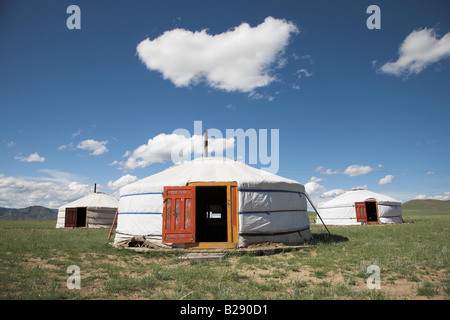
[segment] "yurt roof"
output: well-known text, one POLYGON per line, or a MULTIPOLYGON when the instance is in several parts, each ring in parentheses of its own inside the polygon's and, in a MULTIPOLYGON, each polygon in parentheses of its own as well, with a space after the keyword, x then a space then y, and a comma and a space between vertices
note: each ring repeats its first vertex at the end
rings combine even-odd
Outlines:
POLYGON ((328 208, 348 206, 352 206, 356 202, 362 202, 368 200, 376 200, 378 204, 385 205, 401 205, 400 201, 389 196, 367 190, 351 190, 329 201, 321 203, 318 206, 319 209, 328 208))
POLYGON ((120 189, 120 196, 148 192, 162 192, 164 186, 183 186, 193 182, 237 182, 239 188, 268 189, 282 189, 288 191, 304 192, 304 186, 297 181, 285 178, 279 176, 250 166, 244 163, 221 157, 207 157, 203 158, 198 158, 191 161, 175 165, 165 170, 143 179, 125 186, 120 189))
POLYGON ((119 201, 110 195, 103 193, 99 192, 97 193, 93 193, 74 201, 64 205, 58 209, 74 207, 107 208, 117 208, 119 204, 119 201))

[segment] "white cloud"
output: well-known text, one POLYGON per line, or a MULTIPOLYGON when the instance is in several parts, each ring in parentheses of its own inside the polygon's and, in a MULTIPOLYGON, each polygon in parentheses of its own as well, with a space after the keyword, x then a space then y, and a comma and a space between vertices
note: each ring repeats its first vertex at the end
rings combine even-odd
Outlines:
POLYGON ((393 179, 394 181, 394 176, 392 175, 386 175, 385 177, 379 180, 378 184, 381 185, 392 183, 393 179))
POLYGON ((314 176, 304 185, 306 193, 310 195, 315 194, 326 191, 325 190, 325 188, 317 182, 319 182, 323 180, 314 176))
POLYGON ((341 173, 337 170, 333 171, 330 169, 328 169, 324 170, 326 169, 322 166, 320 166, 316 168, 316 171, 320 173, 321 174, 330 175, 337 174, 341 173))
POLYGON ((285 20, 267 17, 264 22, 255 27, 251 27, 248 23, 243 23, 237 27, 221 34, 211 35, 205 30, 192 32, 184 29, 176 29, 168 31, 152 41, 148 38, 139 43, 137 50, 139 57, 149 70, 159 71, 165 79, 171 80, 177 87, 181 87, 198 84, 203 81, 213 88, 232 91, 250 92, 256 88, 266 86, 276 79, 272 74, 271 66, 280 67, 280 63, 284 61, 282 55, 291 35, 300 32, 294 24, 285 20))
POLYGON ((132 183, 138 180, 139 179, 135 176, 128 174, 114 181, 109 181, 107 185, 107 187, 111 190, 118 190, 124 186, 128 184, 132 183))
POLYGON ((69 184, 72 182, 80 179, 77 175, 67 172, 51 169, 40 169, 42 170, 38 170, 38 172, 47 174, 49 177, 33 178, 36 180, 53 182, 61 184, 69 184))
MULTIPOLYGON (((185 160, 190 159, 192 153, 199 155, 203 153, 203 137, 200 135, 194 135, 191 137, 187 137, 177 134, 160 134, 149 140, 147 143, 140 146, 131 152, 126 153, 127 160, 122 162, 116 161, 112 164, 117 164, 124 169, 130 169, 143 168, 154 163, 161 163, 167 161, 179 162, 185 160)), ((234 138, 225 139, 223 138, 213 139, 215 138, 208 138, 208 152, 218 155, 223 155, 223 150, 234 147, 234 138)))
POLYGON ((70 151, 74 150, 74 147, 73 143, 68 143, 70 144, 62 145, 59 147, 58 146, 58 150, 62 151, 63 150, 70 150, 70 151))
POLYGON ((307 77, 309 77, 313 75, 313 73, 309 72, 307 69, 303 68, 299 70, 296 73, 299 78, 303 77, 302 76, 302 74, 307 77))
POLYGON ((430 196, 421 194, 416 197, 415 198, 415 199, 420 200, 430 199, 437 200, 444 200, 442 201, 450 200, 450 192, 444 192, 443 194, 430 196))
POLYGON ((96 141, 92 139, 88 139, 88 140, 81 141, 77 146, 78 149, 93 151, 89 154, 92 155, 100 155, 104 153, 108 152, 108 150, 105 145, 107 144, 107 141, 96 141))
POLYGON ((316 171, 320 173, 321 174, 327 175, 344 174, 348 175, 352 177, 366 174, 374 170, 374 169, 369 166, 354 165, 350 165, 342 172, 338 170, 325 169, 322 165, 316 168, 316 171))
POLYGON ((32 178, 10 177, 0 174, 0 207, 20 208, 35 205, 42 205, 51 208, 56 208, 68 202, 75 200, 92 192, 92 186, 73 181, 69 182, 62 176, 70 177, 71 174, 53 171, 51 170, 48 172, 53 174, 52 178, 32 178))
POLYGON ((256 100, 265 99, 269 101, 273 101, 275 98, 274 96, 263 94, 258 93, 258 92, 253 91, 249 93, 249 98, 256 100))
POLYGON ((354 176, 358 176, 366 174, 372 171, 374 169, 369 166, 353 165, 351 165, 346 168, 343 173, 348 175, 352 177, 354 176))
POLYGON ((418 74, 431 64, 450 56, 450 32, 446 34, 439 40, 434 30, 426 28, 419 30, 415 30, 409 34, 400 46, 399 51, 399 58, 394 62, 385 63, 380 69, 381 72, 398 76, 407 76, 411 74, 418 74))
POLYGON ((341 189, 335 189, 328 191, 324 192, 321 196, 321 198, 329 198, 333 197, 333 198, 342 194, 345 193, 345 190, 341 189))
POLYGON ((306 193, 311 195, 312 194, 316 194, 324 191, 325 189, 324 187, 316 182, 310 181, 311 182, 307 182, 304 186, 305 186, 306 193))
POLYGON ((82 130, 81 132, 81 129, 78 129, 78 130, 73 133, 72 132, 72 137, 75 137, 81 134, 82 130))
POLYGON ((41 156, 36 152, 32 154, 31 154, 27 157, 15 156, 14 158, 23 162, 44 162, 45 160, 45 158, 41 156))

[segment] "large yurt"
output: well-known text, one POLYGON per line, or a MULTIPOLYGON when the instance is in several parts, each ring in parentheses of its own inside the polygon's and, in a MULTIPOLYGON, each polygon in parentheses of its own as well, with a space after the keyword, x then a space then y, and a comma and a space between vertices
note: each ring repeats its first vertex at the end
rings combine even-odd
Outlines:
POLYGON ((119 201, 110 195, 100 192, 95 192, 72 202, 66 204, 58 208, 58 211, 56 228, 64 228, 68 227, 75 228, 83 227, 90 228, 111 228, 119 205, 119 201))
MULTIPOLYGON (((357 225, 375 223, 402 223, 402 205, 400 201, 386 195, 367 190, 353 189, 329 201, 321 203, 317 206, 318 211, 323 221, 326 225, 357 225)), ((315 223, 321 223, 318 216, 315 223)))
POLYGON ((115 240, 115 244, 125 243, 134 237, 141 236, 151 242, 187 247, 197 247, 202 248, 213 247, 228 248, 245 247, 251 244, 266 242, 283 243, 289 245, 300 244, 311 237, 304 186, 296 181, 284 178, 227 158, 217 157, 206 157, 175 165, 158 173, 121 188, 115 240))

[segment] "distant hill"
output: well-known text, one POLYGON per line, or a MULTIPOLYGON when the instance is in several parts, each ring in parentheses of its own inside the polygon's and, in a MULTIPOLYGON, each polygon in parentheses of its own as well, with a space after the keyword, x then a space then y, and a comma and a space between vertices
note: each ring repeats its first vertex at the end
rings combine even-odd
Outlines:
POLYGON ((57 209, 51 209, 41 206, 29 206, 31 207, 17 209, 13 208, 4 208, 0 207, 0 220, 56 220, 57 216, 57 209))
POLYGON ((426 199, 424 200, 411 200, 404 203, 402 205, 403 210, 410 211, 421 211, 424 213, 450 213, 450 200, 445 201, 439 200, 426 199))

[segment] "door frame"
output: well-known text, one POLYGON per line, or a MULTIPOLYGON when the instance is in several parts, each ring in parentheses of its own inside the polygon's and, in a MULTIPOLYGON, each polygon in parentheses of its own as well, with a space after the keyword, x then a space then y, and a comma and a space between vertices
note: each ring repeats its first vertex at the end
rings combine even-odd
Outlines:
POLYGON ((65 210, 65 228, 87 228, 88 214, 88 207, 66 207, 65 210), (83 226, 77 226, 78 222, 78 213, 80 209, 84 209, 85 211, 85 221, 83 226), (69 221, 70 225, 67 225, 69 221), (69 216, 72 215, 70 219, 69 216))
POLYGON ((357 221, 363 223, 363 224, 368 223, 372 224, 379 223, 379 221, 378 202, 376 200, 370 199, 366 199, 368 200, 357 202, 355 202, 355 213, 357 221), (376 221, 368 221, 367 212, 367 208, 366 203, 368 202, 375 203, 375 204, 377 219, 376 221))
POLYGON ((185 247, 206 248, 236 248, 238 245, 238 228, 239 224, 238 217, 238 191, 237 182, 193 182, 188 184, 188 186, 196 186, 194 187, 203 186, 209 187, 220 186, 226 186, 227 200, 227 242, 203 242, 185 243, 185 247))
POLYGON ((85 219, 84 224, 85 225, 79 226, 76 227, 79 228, 87 228, 88 216, 88 208, 86 207, 77 207, 77 219, 76 224, 78 225, 78 215, 79 211, 83 210, 82 214, 83 214, 85 219))
POLYGON ((378 206, 378 202, 375 200, 369 200, 369 199, 364 202, 366 207, 366 212, 367 222, 370 223, 379 223, 379 217, 378 206), (375 221, 368 221, 367 212, 367 204, 368 202, 375 203, 376 214, 377 220, 375 221))

